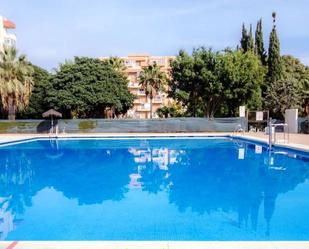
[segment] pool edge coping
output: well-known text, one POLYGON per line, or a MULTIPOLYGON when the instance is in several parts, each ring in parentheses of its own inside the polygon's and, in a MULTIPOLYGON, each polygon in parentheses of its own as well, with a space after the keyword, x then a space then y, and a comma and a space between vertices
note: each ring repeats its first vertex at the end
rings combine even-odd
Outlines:
MULTIPOLYGON (((10 145, 15 143, 24 142, 41 139, 70 138, 70 139, 87 138, 102 138, 100 139, 108 138, 112 138, 116 139, 118 138, 127 139, 150 138, 177 138, 197 138, 202 137, 217 138, 229 138, 243 140, 250 142, 262 144, 267 146, 269 142, 262 138, 258 138, 247 135, 237 135, 229 133, 175 133, 160 133, 156 134, 152 133, 151 134, 139 133, 141 134, 135 133, 134 134, 126 133, 116 134, 110 133, 102 134, 59 134, 56 136, 45 135, 45 136, 41 134, 37 135, 28 135, 17 137, 15 137, 6 141, 0 142, 0 147, 10 145)), ((292 150, 296 152, 309 153, 309 145, 296 144, 292 143, 286 144, 278 144, 273 145, 274 148, 279 148, 285 149, 292 150)))
MULTIPOLYGON (((273 148, 278 148, 296 151, 296 152, 309 153, 309 146, 298 144, 291 143, 287 144, 278 144, 278 143, 273 145, 273 148)), ((234 135, 230 135, 231 138, 235 138, 237 139, 261 144, 266 145, 268 146, 269 142, 262 138, 257 138, 244 135, 245 136, 234 135)))
POLYGON ((296 248, 309 249, 309 241, 4 241, 0 243, 0 248, 7 249, 45 249, 91 249, 134 249, 150 248, 171 249, 188 249, 186 248, 195 249, 220 249, 224 248, 229 249, 258 249, 262 248, 269 249, 289 249, 296 248))

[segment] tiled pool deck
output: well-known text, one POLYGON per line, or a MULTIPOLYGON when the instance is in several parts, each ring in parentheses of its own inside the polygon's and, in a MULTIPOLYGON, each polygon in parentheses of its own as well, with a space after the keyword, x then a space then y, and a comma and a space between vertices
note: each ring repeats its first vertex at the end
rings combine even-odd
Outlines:
MULTIPOLYGON (((307 241, 302 242, 284 241, 280 242, 276 241, 254 242, 255 241, 247 242, 199 242, 163 241, 159 242, 153 241, 142 241, 138 242, 134 241, 107 241, 98 242, 91 241, 75 242, 65 241, 67 242, 39 241, 10 241, 0 242, 0 249, 132 249, 144 249, 148 248, 165 249, 217 249, 277 249, 297 249, 309 249, 309 237, 307 241)), ((268 143, 268 136, 261 133, 254 133, 238 134, 236 135, 232 133, 120 133, 106 133, 92 134, 60 134, 57 136, 62 138, 75 137, 146 137, 153 136, 157 137, 176 136, 233 136, 248 139, 259 142, 268 143)), ((309 152, 309 135, 301 134, 290 134, 290 140, 288 144, 278 143, 279 146, 309 152)), ((51 137, 48 135, 34 134, 0 134, 0 143, 16 142, 21 140, 46 137, 46 138, 51 137)))

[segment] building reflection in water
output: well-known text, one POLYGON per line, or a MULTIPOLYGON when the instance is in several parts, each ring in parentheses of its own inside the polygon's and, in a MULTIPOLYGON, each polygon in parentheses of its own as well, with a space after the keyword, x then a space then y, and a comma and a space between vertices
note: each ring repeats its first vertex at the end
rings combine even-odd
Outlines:
POLYGON ((28 157, 26 153, 21 153, 14 151, 10 151, 5 153, 5 158, 1 154, 0 177, 0 239, 3 240, 5 239, 9 232, 13 231, 23 220, 18 216, 22 216, 26 206, 31 206, 32 187, 31 183, 34 176, 34 173, 31 167, 31 162, 28 157))
POLYGON ((14 230, 15 229, 14 220, 14 216, 8 208, 8 199, 4 198, 0 198, 0 240, 4 240, 10 232, 14 230))
POLYGON ((32 205, 31 201, 37 192, 47 187, 52 187, 56 190, 61 192, 69 199, 78 199, 78 205, 100 204, 107 200, 121 201, 128 191, 146 191, 153 194, 163 191, 167 193, 170 203, 176 205, 180 212, 184 212, 189 209, 196 213, 212 215, 214 212, 237 213, 238 218, 230 223, 242 229, 258 230, 259 217, 262 207, 266 228, 265 233, 268 237, 271 233, 271 221, 274 214, 278 195, 293 189, 308 178, 309 168, 307 163, 300 160, 298 164, 291 166, 289 159, 296 155, 276 152, 268 154, 261 146, 253 145, 239 142, 233 146, 222 144, 206 145, 197 143, 188 148, 185 141, 175 141, 168 148, 158 142, 149 141, 124 146, 106 147, 98 142, 93 142, 93 148, 83 147, 83 142, 79 142, 79 146, 65 147, 60 144, 41 142, 38 148, 24 148, 13 150, 0 150, 0 227, 0 240, 5 239, 8 233, 14 229, 16 225, 21 222, 25 208, 32 205), (44 153, 36 153, 39 149, 44 153))
MULTIPOLYGON (((238 214, 237 227, 242 228, 250 229, 257 232, 260 210, 263 206, 263 217, 266 225, 265 235, 270 236, 271 220, 275 212, 277 195, 292 190, 300 183, 304 182, 308 178, 309 168, 305 162, 293 166, 289 165, 286 153, 278 152, 266 153, 266 149, 259 145, 251 145, 239 142, 236 146, 238 154, 234 162, 226 156, 233 153, 227 149, 223 149, 220 154, 215 148, 208 148, 207 158, 204 149, 182 150, 169 149, 165 147, 141 149, 133 148, 129 150, 135 157, 135 162, 139 164, 138 171, 138 180, 143 189, 152 193, 156 193, 160 190, 168 190, 170 201, 178 206, 179 210, 184 211, 189 208, 201 214, 219 211, 228 212, 234 209, 238 214), (243 161, 237 164, 237 160, 243 161)), ((295 158, 294 154, 290 152, 289 157, 295 158)))

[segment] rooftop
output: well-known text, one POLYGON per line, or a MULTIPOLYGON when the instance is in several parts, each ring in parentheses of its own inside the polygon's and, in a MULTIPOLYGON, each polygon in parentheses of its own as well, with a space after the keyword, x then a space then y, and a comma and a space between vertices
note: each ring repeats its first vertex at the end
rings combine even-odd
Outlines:
POLYGON ((4 28, 9 29, 15 29, 16 27, 15 23, 5 18, 4 17, 3 24, 4 28))

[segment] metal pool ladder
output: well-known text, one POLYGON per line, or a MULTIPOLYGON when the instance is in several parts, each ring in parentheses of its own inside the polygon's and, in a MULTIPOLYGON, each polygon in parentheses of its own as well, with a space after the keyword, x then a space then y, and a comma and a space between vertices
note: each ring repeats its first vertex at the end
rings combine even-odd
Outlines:
POLYGON ((280 140, 284 143, 289 143, 289 129, 288 124, 284 123, 274 124, 272 124, 272 119, 270 118, 268 127, 269 127, 268 135, 269 135, 268 139, 269 145, 269 150, 272 150, 272 146, 276 144, 278 142, 276 132, 276 128, 279 127, 283 127, 283 140, 280 140))

